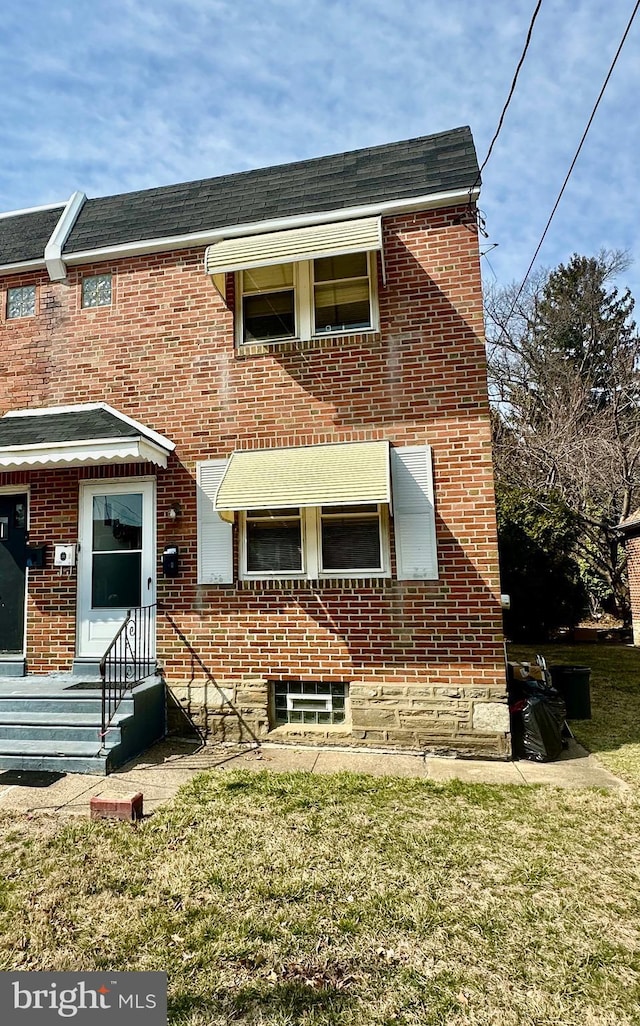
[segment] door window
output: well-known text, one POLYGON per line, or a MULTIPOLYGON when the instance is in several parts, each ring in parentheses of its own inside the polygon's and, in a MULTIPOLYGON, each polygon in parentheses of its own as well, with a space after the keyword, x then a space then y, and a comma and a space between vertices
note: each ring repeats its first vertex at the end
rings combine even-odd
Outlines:
POLYGON ((141 493, 93 495, 92 551, 92 608, 129 608, 141 605, 142 551, 142 508, 143 498, 141 493))

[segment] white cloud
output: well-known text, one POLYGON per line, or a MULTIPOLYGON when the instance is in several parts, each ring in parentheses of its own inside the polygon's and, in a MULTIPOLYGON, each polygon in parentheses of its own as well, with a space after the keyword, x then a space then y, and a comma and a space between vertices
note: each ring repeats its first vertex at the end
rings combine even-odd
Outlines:
MULTIPOLYGON (((81 0, 33 1, 27 10, 15 0, 3 7, 3 32, 0 38, 0 81, 4 116, 1 126, 0 208, 7 209, 66 198, 76 187, 100 195, 226 173, 415 136, 471 123, 481 160, 485 155, 521 52, 533 7, 532 0, 496 0, 489 5, 460 0, 394 0, 306 0, 114 0, 108 5, 88 5, 81 0)), ((578 7, 546 0, 539 14, 528 55, 500 138, 485 173, 482 200, 492 240, 500 243, 490 259, 501 281, 523 274, 549 214, 630 13, 627 3, 584 0, 578 7)), ((635 149, 640 117, 635 102, 640 84, 637 56, 640 21, 634 26, 540 258, 550 266, 575 251, 596 252, 601 245, 638 250, 635 149)))

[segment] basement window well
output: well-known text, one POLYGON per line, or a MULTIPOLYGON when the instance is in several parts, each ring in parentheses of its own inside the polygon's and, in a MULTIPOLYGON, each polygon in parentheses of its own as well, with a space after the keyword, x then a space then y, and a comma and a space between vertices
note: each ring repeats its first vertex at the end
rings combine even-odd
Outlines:
POLYGON ((300 681, 283 681, 274 683, 274 706, 276 726, 287 724, 318 725, 318 726, 344 724, 347 686, 343 683, 336 683, 300 681))

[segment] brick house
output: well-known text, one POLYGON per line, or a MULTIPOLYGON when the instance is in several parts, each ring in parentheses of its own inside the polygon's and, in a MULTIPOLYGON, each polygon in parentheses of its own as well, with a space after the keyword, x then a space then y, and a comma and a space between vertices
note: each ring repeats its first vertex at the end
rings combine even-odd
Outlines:
POLYGON ((637 510, 618 524, 618 530, 624 539, 625 551, 627 563, 627 572, 632 623, 633 641, 634 646, 640 646, 640 510, 637 510))
POLYGON ((161 663, 172 700, 211 738, 248 737, 508 757, 509 746, 476 215, 478 168, 470 131, 462 128, 432 136, 276 167, 93 200, 75 192, 67 203, 11 213, 0 217, 2 368, 0 395, 0 597, 0 673, 29 676, 71 670, 90 678, 130 609, 144 609, 149 654, 161 663))

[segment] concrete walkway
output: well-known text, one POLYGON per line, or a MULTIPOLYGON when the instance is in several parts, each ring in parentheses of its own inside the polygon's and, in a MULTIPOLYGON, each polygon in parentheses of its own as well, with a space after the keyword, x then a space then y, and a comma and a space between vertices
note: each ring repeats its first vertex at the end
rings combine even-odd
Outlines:
POLYGON ((465 782, 514 785, 543 784, 566 788, 595 788, 618 789, 628 786, 598 764, 596 760, 573 740, 556 763, 542 764, 527 761, 501 762, 424 757, 417 755, 286 747, 265 743, 259 750, 208 745, 204 746, 181 740, 165 740, 109 777, 74 774, 62 775, 33 775, 16 771, 0 771, 0 812, 53 813, 88 817, 91 796, 126 797, 142 790, 145 816, 174 797, 178 789, 196 774, 206 770, 226 771, 236 769, 259 771, 326 773, 347 771, 370 774, 420 778, 437 782, 457 779, 465 782))

